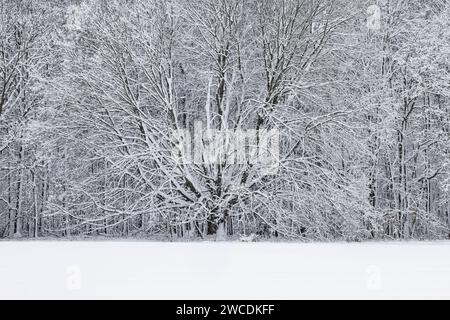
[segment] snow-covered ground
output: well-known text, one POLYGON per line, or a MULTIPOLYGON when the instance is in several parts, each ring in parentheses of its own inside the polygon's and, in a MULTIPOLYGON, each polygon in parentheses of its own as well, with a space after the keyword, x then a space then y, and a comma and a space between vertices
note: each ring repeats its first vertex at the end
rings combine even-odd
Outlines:
POLYGON ((65 242, 0 242, 0 298, 62 298, 76 299, 80 298, 161 299, 252 299, 375 298, 450 298, 450 242, 425 243, 304 244, 260 243, 166 243, 144 242, 65 242))

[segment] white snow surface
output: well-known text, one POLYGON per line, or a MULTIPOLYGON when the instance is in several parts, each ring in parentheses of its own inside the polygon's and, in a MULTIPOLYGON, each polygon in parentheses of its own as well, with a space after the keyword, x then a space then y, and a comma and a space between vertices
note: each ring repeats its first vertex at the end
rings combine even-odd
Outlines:
POLYGON ((450 299, 450 242, 398 243, 347 243, 325 244, 214 242, 191 243, 167 243, 124 241, 96 242, 48 242, 13 242, 1 241, 0 246, 0 299, 216 299, 445 299, 450 299))

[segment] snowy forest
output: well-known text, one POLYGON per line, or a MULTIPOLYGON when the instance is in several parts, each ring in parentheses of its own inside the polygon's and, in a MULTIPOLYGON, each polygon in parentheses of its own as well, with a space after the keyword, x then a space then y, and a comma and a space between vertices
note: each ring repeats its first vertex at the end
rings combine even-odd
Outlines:
POLYGON ((304 241, 351 241, 408 239, 449 239, 450 231, 450 0, 15 0, 0 0, 0 239, 57 237, 134 238, 184 240, 256 238, 304 241), (237 147, 245 154, 254 154, 268 143, 259 135, 246 137, 245 132, 276 132, 270 170, 263 163, 243 158, 237 161, 234 152, 221 152, 219 161, 207 161, 203 151, 215 145, 207 132, 219 132, 245 141, 237 147), (194 136, 196 161, 180 161, 181 132, 194 136))

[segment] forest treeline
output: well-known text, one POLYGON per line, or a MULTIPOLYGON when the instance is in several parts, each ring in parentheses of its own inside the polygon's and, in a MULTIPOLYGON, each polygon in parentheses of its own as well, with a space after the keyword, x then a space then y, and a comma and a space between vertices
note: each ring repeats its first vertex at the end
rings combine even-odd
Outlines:
MULTIPOLYGON (((450 237, 450 99, 450 3, 446 0, 413 1, 401 0, 173 0, 0 0, 0 238, 76 237, 158 237, 172 239, 230 238, 255 234, 261 237, 308 241, 391 239, 444 239, 450 237), (184 163, 173 151, 179 143, 176 132, 193 130, 197 122, 206 129, 239 134, 246 130, 279 132, 279 149, 276 172, 264 173, 260 164, 249 161, 236 163, 228 153, 219 161, 184 163)), ((248 142, 247 148, 262 148, 260 138, 248 142)), ((206 136, 195 139, 197 144, 209 144, 206 136)))

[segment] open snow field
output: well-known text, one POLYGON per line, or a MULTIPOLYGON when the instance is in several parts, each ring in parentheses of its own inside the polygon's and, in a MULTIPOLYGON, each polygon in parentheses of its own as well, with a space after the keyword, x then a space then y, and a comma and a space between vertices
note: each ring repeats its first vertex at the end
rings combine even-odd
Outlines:
POLYGON ((450 298, 450 242, 423 243, 309 244, 257 243, 166 243, 144 242, 65 242, 0 242, 0 298, 75 299, 84 298, 119 299, 275 299, 352 298, 361 299, 376 298, 450 298))

